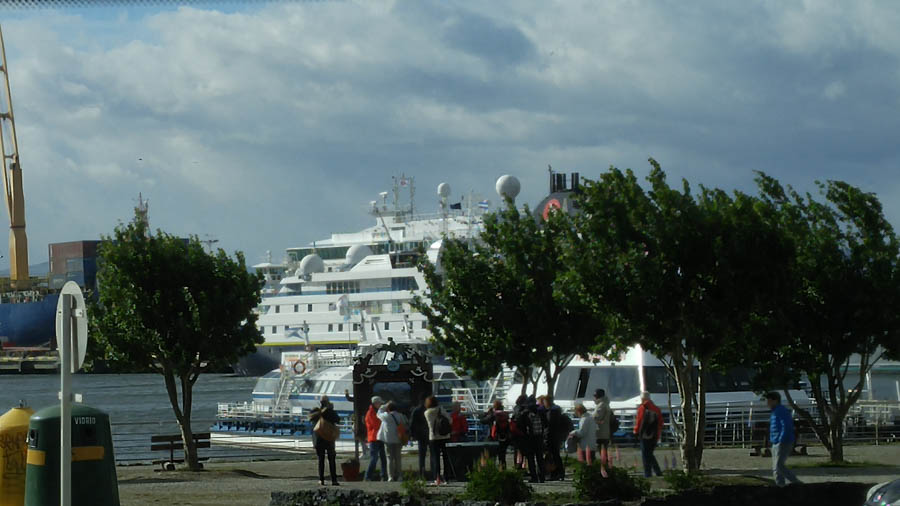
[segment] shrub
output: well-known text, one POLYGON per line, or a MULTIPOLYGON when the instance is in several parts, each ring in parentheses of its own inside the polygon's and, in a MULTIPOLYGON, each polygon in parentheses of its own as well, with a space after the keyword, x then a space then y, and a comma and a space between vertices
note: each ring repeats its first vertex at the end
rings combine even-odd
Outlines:
POLYGON ((521 473, 515 470, 501 470, 493 459, 483 459, 467 474, 468 478, 464 498, 477 501, 485 501, 498 502, 504 505, 509 505, 530 500, 533 494, 533 490, 525 481, 521 473))
POLYGON ((663 473, 663 478, 672 489, 677 492, 681 492, 689 490, 702 489, 708 487, 708 479, 698 472, 685 472, 682 470, 668 470, 663 473))
POLYGON ((602 477, 600 462, 595 462, 590 466, 582 464, 575 467, 573 482, 576 493, 580 500, 593 501, 601 501, 611 499, 619 499, 625 501, 637 500, 648 493, 650 489, 649 481, 643 478, 630 476, 628 469, 620 467, 608 467, 608 478, 602 477))
POLYGON ((418 503, 423 503, 427 498, 427 487, 426 482, 418 473, 408 471, 403 474, 404 479, 401 484, 404 495, 418 503))

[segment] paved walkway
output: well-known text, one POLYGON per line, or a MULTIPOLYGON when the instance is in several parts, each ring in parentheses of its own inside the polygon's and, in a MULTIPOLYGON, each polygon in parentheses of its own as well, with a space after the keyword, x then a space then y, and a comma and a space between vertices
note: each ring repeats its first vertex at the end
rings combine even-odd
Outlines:
MULTIPOLYGON (((316 459, 306 452, 290 455, 291 460, 252 462, 210 462, 203 473, 177 472, 161 472, 150 466, 130 466, 117 468, 120 494, 123 505, 251 505, 267 505, 272 491, 289 491, 318 487, 316 459)), ((805 482, 850 481, 877 483, 900 477, 900 445, 881 446, 855 446, 846 448, 846 458, 851 461, 877 463, 880 467, 852 468, 807 467, 827 460, 827 455, 821 447, 809 447, 810 456, 790 458, 788 463, 805 482)), ((704 472, 714 475, 758 476, 762 482, 770 477, 771 458, 751 457, 749 449, 715 449, 704 452, 704 472)), ((371 491, 399 490, 400 485, 395 483, 342 482, 341 486, 358 488, 371 491)), ((634 449, 620 449, 616 464, 633 468, 639 462, 639 453, 634 449)), ((564 492, 571 489, 571 481, 544 483, 536 487, 536 492, 564 492)), ((677 451, 661 447, 657 452, 661 465, 664 457, 671 467, 673 457, 677 459, 677 451)), ((412 469, 416 464, 416 456, 404 456, 404 469, 412 469)), ((457 482, 439 488, 448 491, 461 491, 463 486, 457 482)), ((653 488, 666 488, 665 482, 657 478, 652 478, 653 488)), ((347 458, 347 453, 338 457, 339 462, 347 458)))

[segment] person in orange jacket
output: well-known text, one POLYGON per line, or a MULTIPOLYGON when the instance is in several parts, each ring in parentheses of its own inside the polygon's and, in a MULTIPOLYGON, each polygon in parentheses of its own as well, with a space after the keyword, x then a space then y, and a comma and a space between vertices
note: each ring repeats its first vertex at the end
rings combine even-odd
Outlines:
POLYGON ((649 478, 654 471, 657 476, 662 476, 659 464, 653 453, 661 437, 663 426, 663 419, 661 410, 651 401, 649 392, 645 391, 641 394, 642 402, 637 412, 637 416, 634 427, 634 434, 639 439, 645 477, 649 478))
POLYGON ((378 440, 377 436, 381 425, 381 420, 378 418, 377 413, 384 403, 382 399, 378 396, 371 397, 371 404, 366 414, 365 419, 367 435, 367 440, 370 450, 370 461, 365 476, 365 480, 370 481, 382 481, 382 476, 387 476, 387 469, 385 447, 383 442, 378 440), (379 459, 381 463, 381 473, 376 479, 376 471, 379 459))

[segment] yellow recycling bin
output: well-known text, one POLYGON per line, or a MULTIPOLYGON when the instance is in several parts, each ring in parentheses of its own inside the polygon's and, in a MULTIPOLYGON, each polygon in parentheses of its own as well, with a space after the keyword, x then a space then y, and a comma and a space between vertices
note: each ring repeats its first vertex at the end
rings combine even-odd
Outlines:
POLYGON ((23 506, 25 498, 27 439, 29 420, 34 411, 23 404, 18 407, 12 409, 0 417, 0 506, 23 506))

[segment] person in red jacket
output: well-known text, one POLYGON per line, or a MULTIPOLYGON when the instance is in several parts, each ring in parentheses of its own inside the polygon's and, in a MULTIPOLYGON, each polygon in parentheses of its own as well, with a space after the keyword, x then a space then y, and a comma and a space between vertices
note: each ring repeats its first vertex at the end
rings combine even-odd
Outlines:
POLYGON ((634 427, 634 434, 639 439, 645 477, 649 478, 654 471, 657 476, 663 476, 657 460, 653 454, 657 444, 661 437, 663 426, 663 419, 661 410, 651 401, 649 392, 645 391, 641 393, 642 403, 638 409, 637 416, 634 427))
POLYGON ((367 436, 367 440, 370 450, 370 462, 364 477, 368 481, 382 481, 382 477, 387 475, 386 455, 385 450, 384 443, 378 440, 377 435, 381 425, 381 420, 378 418, 377 413, 383 404, 383 400, 378 395, 371 398, 371 404, 365 417, 367 436), (381 473, 376 479, 376 471, 379 459, 381 463, 381 473))
POLYGON ((467 439, 469 429, 467 419, 465 415, 461 413, 461 406, 459 402, 454 402, 452 405, 451 418, 451 442, 465 442, 467 439))

